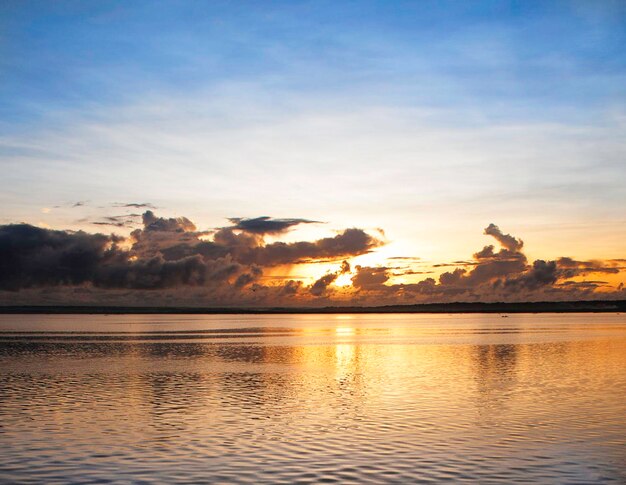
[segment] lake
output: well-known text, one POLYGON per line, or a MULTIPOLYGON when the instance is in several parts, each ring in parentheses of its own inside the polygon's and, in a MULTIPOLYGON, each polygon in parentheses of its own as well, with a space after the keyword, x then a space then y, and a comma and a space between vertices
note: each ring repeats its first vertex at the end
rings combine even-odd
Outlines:
POLYGON ((321 482, 366 483, 463 482, 626 483, 626 314, 413 315, 407 314, 341 315, 0 315, 0 481, 4 483, 203 483, 317 483, 321 482))

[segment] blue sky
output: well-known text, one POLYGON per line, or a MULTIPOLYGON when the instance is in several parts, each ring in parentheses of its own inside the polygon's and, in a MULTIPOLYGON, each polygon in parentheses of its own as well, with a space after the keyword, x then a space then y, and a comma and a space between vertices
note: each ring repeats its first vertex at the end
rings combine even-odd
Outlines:
POLYGON ((148 92, 186 92, 230 82, 257 81, 278 98, 286 91, 317 97, 350 97, 383 104, 470 107, 491 118, 538 117, 552 119, 562 116, 587 117, 625 102, 626 10, 622 2, 455 2, 159 2, 18 2, 2 3, 2 106, 4 123, 26 125, 40 121, 49 110, 73 109, 88 104, 120 104, 148 92))
POLYGON ((0 182, 1 223, 20 221, 51 226, 96 230, 88 221, 114 211, 115 202, 151 202, 164 214, 189 216, 202 227, 215 227, 227 217, 302 217, 329 222, 327 227, 383 227, 390 240, 387 255, 409 253, 434 260, 462 258, 482 243, 481 229, 492 222, 527 239, 529 252, 586 257, 619 257, 626 231, 624 178, 626 147, 626 4, 618 1, 421 2, 52 2, 4 1, 0 9, 0 161, 5 175, 0 182), (85 205, 72 210, 75 201, 86 201, 85 205))

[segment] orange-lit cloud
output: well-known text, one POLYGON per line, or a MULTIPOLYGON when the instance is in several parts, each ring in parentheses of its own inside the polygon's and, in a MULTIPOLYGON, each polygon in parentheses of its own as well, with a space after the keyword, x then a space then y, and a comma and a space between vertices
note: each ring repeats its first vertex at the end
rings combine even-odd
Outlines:
POLYGON ((509 234, 504 234, 495 224, 490 224, 483 233, 492 237, 501 245, 499 249, 489 244, 474 254, 472 260, 433 265, 440 267, 453 266, 453 270, 440 274, 438 280, 430 277, 416 283, 406 284, 387 284, 393 272, 387 267, 357 267, 357 274, 352 278, 359 297, 387 302, 400 300, 407 301, 508 301, 582 299, 593 298, 599 294, 606 298, 607 293, 619 298, 624 297, 623 285, 610 287, 608 282, 596 279, 579 281, 572 279, 580 276, 617 275, 626 268, 622 260, 598 261, 577 261, 565 256, 551 261, 537 259, 531 265, 522 250, 524 245, 523 241, 509 234))
POLYGON ((473 255, 473 259, 431 266, 454 267, 437 277, 423 277, 432 271, 419 258, 402 256, 390 257, 386 265, 372 266, 349 263, 352 259, 368 254, 385 244, 380 239, 359 228, 344 229, 332 236, 309 241, 284 242, 274 239, 295 226, 314 222, 307 219, 231 218, 231 225, 202 232, 188 217, 162 218, 149 210, 141 215, 141 227, 134 230, 128 238, 112 235, 54 230, 23 224, 0 225, 0 303, 58 303, 139 304, 219 306, 352 304, 363 305, 457 301, 498 301, 583 299, 600 297, 623 298, 624 290, 614 278, 609 283, 605 277, 617 278, 626 266, 624 260, 584 261, 563 257, 548 261, 538 259, 531 263, 523 252, 524 242, 490 224, 483 233, 495 239, 499 247, 487 245, 473 255), (302 267, 302 265, 326 268, 310 280, 272 274, 277 269, 302 267), (271 242, 266 241, 265 235, 272 235, 271 242), (321 265, 308 265, 312 262, 325 262, 321 265))

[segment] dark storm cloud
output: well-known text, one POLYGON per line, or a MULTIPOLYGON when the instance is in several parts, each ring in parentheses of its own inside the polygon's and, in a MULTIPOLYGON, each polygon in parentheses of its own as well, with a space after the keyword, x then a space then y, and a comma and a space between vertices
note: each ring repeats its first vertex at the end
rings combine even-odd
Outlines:
MULTIPOLYGON (((87 284, 102 288, 158 289, 183 285, 203 285, 224 280, 240 272, 242 266, 228 258, 206 260, 197 254, 174 260, 166 260, 160 252, 141 255, 134 251, 121 248, 122 238, 100 234, 89 234, 82 232, 55 231, 22 224, 16 225, 0 226, 0 289, 16 291, 23 288, 53 286, 69 286, 87 284)), ((166 221, 162 224, 171 228, 176 224, 188 228, 188 221, 166 221)), ((159 222, 148 216, 146 229, 159 227, 159 222)))
MULTIPOLYGON (((43 229, 25 224, 0 226, 0 289, 14 291, 35 288, 74 287, 114 290, 162 290, 193 287, 210 289, 210 297, 223 302, 234 301, 246 294, 255 301, 297 295, 303 284, 290 280, 267 287, 258 283, 263 276, 263 267, 294 264, 301 260, 334 259, 366 253, 381 243, 360 229, 347 229, 334 236, 317 240, 288 243, 276 242, 266 245, 262 234, 240 230, 236 225, 212 233, 200 230, 186 217, 167 218, 158 216, 147 210, 141 217, 141 228, 134 230, 128 239, 110 235, 43 229)), ((96 222, 117 227, 125 227, 137 218, 138 213, 119 216, 110 216, 96 222)), ((349 271, 349 264, 344 261, 336 275, 349 271)))
POLYGON ((276 219, 266 216, 254 218, 231 218, 227 219, 234 225, 229 229, 236 229, 255 234, 280 234, 297 225, 304 224, 319 223, 319 221, 295 218, 287 219, 276 219))
MULTIPOLYGON (((165 304, 169 302, 185 301, 217 305, 295 305, 307 302, 320 304, 330 298, 351 298, 360 304, 372 305, 386 303, 432 301, 453 301, 593 298, 595 294, 607 297, 610 286, 600 280, 572 281, 593 274, 614 275, 625 269, 624 260, 582 261, 564 257, 549 261, 539 259, 530 263, 522 250, 522 241, 491 224, 484 231, 498 243, 484 246, 471 261, 456 261, 454 269, 441 274, 437 280, 430 277, 416 283, 394 283, 390 278, 408 274, 420 274, 411 263, 422 265, 413 258, 394 258, 397 265, 376 267, 356 266, 350 287, 333 288, 338 277, 351 271, 347 258, 367 253, 384 243, 359 228, 345 229, 332 236, 312 241, 266 242, 263 236, 272 232, 242 230, 240 218, 233 221, 233 225, 211 232, 201 231, 186 217, 159 217, 150 210, 140 215, 109 216, 97 222, 115 225, 141 218, 141 227, 132 231, 130 237, 44 229, 25 224, 0 225, 0 290, 11 291, 0 298, 5 303, 18 301, 87 301, 165 304), (272 267, 322 261, 337 262, 337 269, 324 275, 308 286, 289 277, 264 277, 264 269, 272 267)), ((623 286, 611 293, 617 297, 624 294, 623 286)))
POLYGON ((39 228, 25 224, 0 226, 0 289, 15 291, 23 288, 62 285, 79 285, 93 281, 95 275, 100 267, 116 259, 119 253, 116 244, 121 239, 101 234, 89 234, 82 232, 67 232, 39 228))
MULTIPOLYGON (((160 253, 139 257, 133 252, 120 248, 121 237, 76 232, 56 231, 22 224, 18 225, 0 226, 0 289, 14 291, 26 288, 52 286, 72 286, 86 284, 99 288, 157 289, 187 285, 198 286, 218 283, 238 274, 246 269, 229 257, 207 260, 198 254, 167 261, 160 253)), ((257 268, 250 268, 250 274, 258 275, 257 268)))

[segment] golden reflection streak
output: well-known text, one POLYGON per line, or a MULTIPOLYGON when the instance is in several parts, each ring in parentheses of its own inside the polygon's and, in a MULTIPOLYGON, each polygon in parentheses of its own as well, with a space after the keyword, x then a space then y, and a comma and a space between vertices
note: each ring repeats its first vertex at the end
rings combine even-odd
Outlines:
MULTIPOLYGON (((113 401, 101 400, 80 410, 80 400, 58 402, 54 415, 58 423, 80 428, 77 419, 107 417, 108 421, 130 416, 131 430, 161 438, 173 427, 163 426, 162 418, 176 416, 181 406, 202 423, 221 423, 221 402, 215 399, 216 392, 236 403, 244 394, 256 407, 308 402, 315 396, 314 418, 331 426, 340 411, 347 415, 356 415, 381 403, 380 409, 393 411, 389 418, 398 417, 398 409, 405 413, 420 412, 424 422, 432 423, 431 433, 446 437, 446 419, 457 419, 461 424, 475 420, 496 426, 522 419, 521 410, 537 410, 544 422, 558 421, 564 416, 572 416, 590 402, 600 402, 609 409, 617 407, 602 385, 620 376, 617 371, 626 365, 623 337, 582 340, 593 328, 582 331, 575 326, 565 326, 568 341, 531 342, 528 337, 541 331, 533 321, 505 325, 507 329, 521 332, 494 340, 488 334, 473 334, 472 343, 446 344, 446 337, 439 333, 434 344, 411 344, 413 337, 428 335, 429 327, 385 326, 388 332, 370 343, 361 338, 382 335, 373 331, 384 326, 382 322, 373 329, 350 322, 355 319, 362 323, 363 317, 341 314, 322 327, 302 327, 298 338, 308 337, 298 345, 260 347, 257 355, 248 344, 221 362, 214 357, 206 343, 190 343, 197 351, 193 360, 162 359, 163 355, 145 350, 143 346, 131 345, 111 362, 106 359, 107 369, 126 376, 113 401), (279 362, 292 366, 293 374, 266 372, 248 373, 279 362), (397 345, 384 344, 386 336, 407 338, 397 345), (209 368, 220 373, 220 379, 204 376, 209 368), (586 393, 563 392, 579 385, 586 393), (158 357, 161 374, 156 376, 153 367, 158 357), (547 398, 556 405, 544 408, 540 406, 547 398)), ((71 384, 81 386, 79 396, 103 393, 102 379, 95 379, 77 367, 77 377, 71 384)), ((60 381, 56 387, 44 387, 41 392, 53 401, 68 383, 60 381)), ((29 395, 8 396, 4 404, 18 407, 29 401, 29 395)), ((66 371, 67 360, 51 359, 46 370, 66 371)), ((121 381, 104 372, 106 387, 121 381)), ((543 326, 559 328, 545 316, 543 326)), ((265 430, 260 423, 248 422, 248 426, 265 430)), ((174 425, 184 427, 193 423, 174 421, 174 425)), ((298 415, 306 424, 309 415, 298 415)), ((486 324, 483 330, 494 329, 486 324)))

